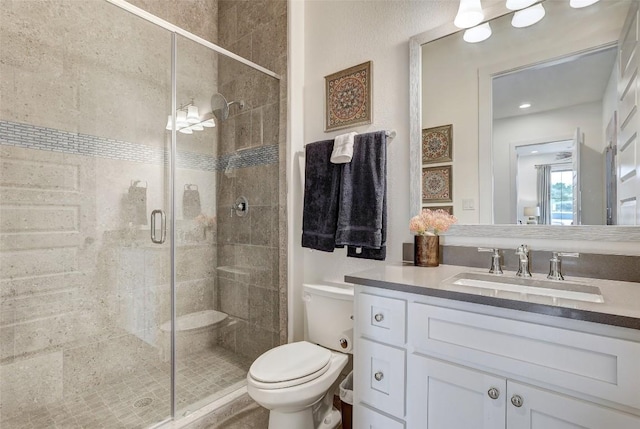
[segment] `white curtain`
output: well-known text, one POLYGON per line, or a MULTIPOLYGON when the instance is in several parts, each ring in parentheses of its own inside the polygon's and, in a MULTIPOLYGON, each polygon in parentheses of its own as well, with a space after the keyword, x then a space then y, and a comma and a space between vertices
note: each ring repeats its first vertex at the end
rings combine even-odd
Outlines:
POLYGON ((537 204, 540 210, 539 224, 551 224, 551 209, 550 205, 551 195, 551 165, 536 165, 537 173, 537 204))

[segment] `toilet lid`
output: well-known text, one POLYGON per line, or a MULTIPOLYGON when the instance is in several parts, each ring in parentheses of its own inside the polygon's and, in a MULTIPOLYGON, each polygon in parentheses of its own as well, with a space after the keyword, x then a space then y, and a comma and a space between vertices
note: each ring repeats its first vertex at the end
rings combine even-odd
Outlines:
POLYGON ((266 352, 257 359, 251 366, 249 372, 252 378, 261 382, 274 383, 298 379, 319 371, 328 365, 332 353, 329 350, 305 341, 298 342, 279 346, 266 352))

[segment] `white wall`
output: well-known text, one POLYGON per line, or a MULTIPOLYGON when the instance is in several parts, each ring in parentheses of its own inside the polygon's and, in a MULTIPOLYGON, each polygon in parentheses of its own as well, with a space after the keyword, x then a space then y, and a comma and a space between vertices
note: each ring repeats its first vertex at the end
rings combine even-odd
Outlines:
MULTIPOLYGON (((373 60, 373 124, 353 128, 359 133, 384 129, 395 129, 398 136, 388 144, 388 222, 387 263, 401 260, 401 243, 411 240, 408 223, 410 217, 408 192, 409 186, 409 106, 409 58, 408 39, 412 36, 440 25, 454 17, 457 9, 457 1, 410 1, 406 0, 386 1, 327 1, 306 0, 304 6, 304 27, 298 22, 289 34, 294 49, 298 39, 304 37, 304 67, 297 64, 291 74, 304 73, 304 88, 290 86, 292 104, 296 99, 296 94, 303 93, 304 101, 297 107, 304 110, 304 131, 295 133, 292 125, 290 160, 291 173, 289 188, 292 193, 290 215, 295 229, 291 229, 290 261, 295 279, 302 277, 303 281, 333 280, 343 281, 345 274, 372 267, 383 262, 366 261, 347 257, 344 249, 338 249, 333 253, 311 251, 300 247, 303 192, 299 184, 300 176, 295 153, 302 150, 305 143, 331 138, 345 131, 324 133, 324 76, 369 60, 373 60), (301 265, 304 271, 302 276, 294 275, 301 265)), ((302 338, 302 309, 299 290, 300 284, 292 283, 290 297, 291 341, 302 338)), ((292 0, 289 11, 299 11, 298 0, 292 0)))
POLYGON ((602 103, 596 102, 529 115, 512 117, 494 121, 493 130, 494 192, 497 197, 494 202, 494 215, 495 223, 502 224, 514 223, 515 216, 522 217, 521 211, 514 212, 513 194, 509 177, 510 167, 510 146, 514 143, 525 144, 555 141, 572 138, 576 128, 580 128, 584 136, 584 143, 581 160, 583 197, 583 224, 604 224, 603 189, 604 162, 601 157, 604 146, 603 129, 602 118, 602 103))

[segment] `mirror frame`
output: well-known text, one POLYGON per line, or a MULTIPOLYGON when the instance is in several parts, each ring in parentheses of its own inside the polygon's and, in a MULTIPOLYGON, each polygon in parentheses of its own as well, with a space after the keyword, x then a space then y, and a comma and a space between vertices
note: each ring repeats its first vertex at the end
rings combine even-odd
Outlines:
MULTIPOLYGON (((558 240, 623 242, 640 241, 640 226, 579 225, 565 226, 525 225, 496 225, 488 224, 466 225, 455 224, 444 236, 503 238, 520 238, 558 240)), ((422 167, 421 158, 422 98, 422 45, 461 31, 451 22, 409 38, 409 139, 410 143, 409 194, 410 213, 414 215, 421 211, 421 173, 422 167)), ((480 151, 480 130, 478 130, 478 156, 484 152, 480 165, 491 166, 486 168, 479 168, 479 197, 478 208, 481 219, 486 217, 487 209, 490 217, 492 210, 482 203, 482 199, 487 197, 486 189, 493 189, 491 150, 480 151)), ((485 22, 512 13, 501 3, 485 10, 485 22)), ((480 122, 479 128, 491 126, 480 122)))

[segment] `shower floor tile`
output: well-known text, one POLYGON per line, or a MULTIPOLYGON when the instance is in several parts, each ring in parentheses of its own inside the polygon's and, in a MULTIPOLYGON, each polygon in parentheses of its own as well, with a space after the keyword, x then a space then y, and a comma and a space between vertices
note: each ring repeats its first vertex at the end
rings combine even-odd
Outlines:
MULTIPOLYGON (((62 401, 44 406, 34 406, 18 417, 2 421, 1 425, 2 429, 75 429, 130 429, 145 428, 169 417, 170 411, 170 364, 163 362, 158 362, 115 382, 104 384, 84 393, 67 397, 62 401)), ((179 416, 188 411, 193 411, 208 401, 209 396, 218 394, 244 380, 251 364, 250 360, 221 347, 215 347, 186 356, 177 355, 177 407, 179 416)))

